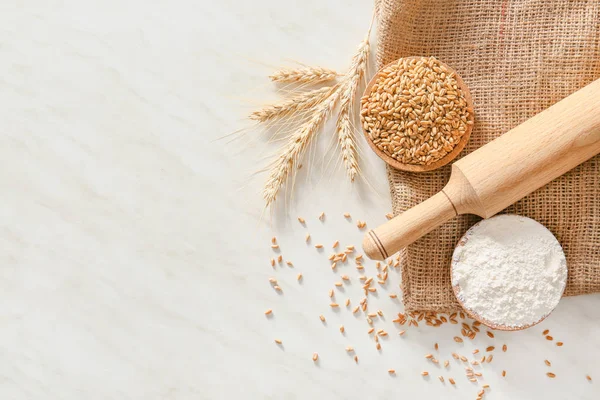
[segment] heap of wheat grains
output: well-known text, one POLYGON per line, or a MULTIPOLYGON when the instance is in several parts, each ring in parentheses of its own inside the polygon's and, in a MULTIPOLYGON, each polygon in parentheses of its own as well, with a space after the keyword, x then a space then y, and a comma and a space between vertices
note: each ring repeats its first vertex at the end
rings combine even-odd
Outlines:
POLYGON ((379 72, 372 88, 361 100, 361 123, 374 144, 387 155, 404 164, 429 165, 441 159, 453 150, 467 130, 467 126, 472 124, 472 111, 468 106, 465 96, 458 84, 453 72, 448 71, 446 67, 433 57, 426 58, 409 58, 401 59, 379 72))

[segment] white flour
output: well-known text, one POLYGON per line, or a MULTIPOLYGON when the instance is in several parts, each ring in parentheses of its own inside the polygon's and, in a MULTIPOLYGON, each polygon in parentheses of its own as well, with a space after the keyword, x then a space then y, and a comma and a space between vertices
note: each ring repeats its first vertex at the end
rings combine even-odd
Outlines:
POLYGON ((532 219, 515 215, 500 215, 480 222, 468 231, 466 244, 455 249, 453 256, 452 285, 459 285, 458 297, 465 307, 489 322, 509 327, 520 327, 537 322, 551 312, 559 302, 565 287, 567 274, 566 261, 562 248, 552 233, 542 225, 532 219))

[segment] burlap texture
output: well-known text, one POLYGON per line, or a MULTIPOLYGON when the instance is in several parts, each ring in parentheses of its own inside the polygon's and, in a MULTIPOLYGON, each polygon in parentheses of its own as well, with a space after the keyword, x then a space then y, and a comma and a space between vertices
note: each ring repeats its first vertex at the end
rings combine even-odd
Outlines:
MULTIPOLYGON (((398 58, 411 55, 434 56, 456 69, 470 88, 475 107, 475 126, 463 156, 492 140, 600 76, 600 1, 531 0, 380 0, 378 9, 379 31, 377 61, 379 67, 398 58)), ((548 227, 556 236, 566 252, 569 272, 566 295, 577 295, 600 291, 600 157, 597 156, 523 199, 504 211, 531 217, 548 227)), ((404 303, 408 311, 450 312, 460 308, 451 289, 449 267, 452 251, 459 238, 479 217, 461 215, 402 251, 401 258, 404 303)), ((407 173, 388 168, 394 213, 398 214, 426 199, 441 189, 448 180, 450 166, 428 173, 407 173)))

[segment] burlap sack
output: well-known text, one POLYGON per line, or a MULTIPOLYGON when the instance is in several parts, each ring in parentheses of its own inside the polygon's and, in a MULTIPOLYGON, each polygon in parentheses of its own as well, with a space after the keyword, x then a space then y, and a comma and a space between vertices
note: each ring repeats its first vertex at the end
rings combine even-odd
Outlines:
MULTIPOLYGON (((434 56, 456 69, 470 88, 475 107, 475 126, 469 143, 462 156, 492 140, 600 76, 600 1, 526 0, 380 0, 378 5, 379 29, 377 64, 381 66, 400 57, 413 55, 434 56)), ((566 295, 576 295, 600 291, 600 157, 597 156, 515 204, 505 211, 531 217, 548 227, 557 237, 566 252, 569 271, 566 295)), ((478 218, 473 216, 461 216, 446 224, 401 252, 403 297, 407 311, 422 311, 449 312, 459 308, 451 289, 449 267, 452 252, 458 239, 478 218)), ((426 199, 442 188, 449 178, 450 166, 430 173, 407 173, 388 168, 394 213, 399 213, 426 199)))

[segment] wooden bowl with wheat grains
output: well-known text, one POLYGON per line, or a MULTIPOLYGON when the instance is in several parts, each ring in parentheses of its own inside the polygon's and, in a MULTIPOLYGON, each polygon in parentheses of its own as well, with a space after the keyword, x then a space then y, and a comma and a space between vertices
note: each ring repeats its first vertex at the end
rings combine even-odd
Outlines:
MULTIPOLYGON (((389 165, 396 169, 413 172, 422 172, 434 170, 447 164, 458 156, 469 140, 473 125, 473 103, 468 87, 454 69, 432 57, 405 57, 389 63, 379 70, 366 86, 361 103, 361 125, 367 141, 374 152, 389 165), (462 92, 466 105, 466 118, 459 122, 463 125, 464 131, 458 140, 451 145, 447 143, 439 145, 445 147, 441 158, 437 158, 438 148, 419 150, 422 157, 432 156, 427 162, 420 160, 416 162, 403 162, 396 157, 381 148, 386 146, 374 142, 377 138, 371 137, 381 133, 374 133, 374 129, 370 128, 363 118, 369 112, 366 101, 372 93, 379 80, 387 77, 385 73, 386 69, 394 67, 404 62, 415 62, 422 61, 434 60, 437 66, 443 69, 445 76, 455 80, 458 93, 462 92)), ((421 146, 431 144, 438 145, 427 139, 431 136, 431 131, 435 134, 439 118, 433 121, 426 121, 428 113, 415 117, 416 115, 411 108, 405 116, 395 115, 395 120, 388 120, 388 124, 399 125, 405 124, 418 125, 419 133, 411 135, 405 131, 400 133, 405 137, 399 138, 400 142, 413 140, 420 141, 421 146)), ((413 98, 406 101, 404 105, 411 107, 407 103, 414 101, 415 93, 410 93, 413 98)), ((424 94, 436 99, 436 93, 429 92, 424 94)), ((402 147, 399 142, 395 142, 396 148, 402 147)), ((413 149, 400 149, 401 152, 413 149)), ((439 141, 449 139, 445 137, 444 139, 436 139, 439 141)), ((398 106, 399 99, 393 107, 398 106)), ((438 86, 444 83, 437 81, 438 86)), ((387 136, 387 131, 381 134, 387 136)), ((449 140, 456 140, 451 136, 449 140)), ((443 101, 449 101, 444 97, 443 101)), ((414 87, 417 88, 418 81, 414 87)), ((444 110, 444 106, 439 106, 444 110)), ((377 86, 375 89, 380 90, 377 86)))

